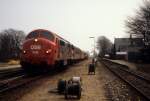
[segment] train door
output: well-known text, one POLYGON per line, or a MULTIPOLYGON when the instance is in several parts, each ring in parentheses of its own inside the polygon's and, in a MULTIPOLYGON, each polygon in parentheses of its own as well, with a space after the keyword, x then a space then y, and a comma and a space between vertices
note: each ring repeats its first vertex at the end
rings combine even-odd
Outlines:
POLYGON ((56 43, 55 41, 56 45, 55 52, 55 57, 57 61, 59 58, 59 41, 57 37, 56 39, 56 43))
POLYGON ((63 65, 67 65, 67 55, 66 52, 67 54, 66 48, 67 50, 66 46, 66 42, 62 40, 61 39, 59 43, 60 45, 60 59, 63 63, 63 65))

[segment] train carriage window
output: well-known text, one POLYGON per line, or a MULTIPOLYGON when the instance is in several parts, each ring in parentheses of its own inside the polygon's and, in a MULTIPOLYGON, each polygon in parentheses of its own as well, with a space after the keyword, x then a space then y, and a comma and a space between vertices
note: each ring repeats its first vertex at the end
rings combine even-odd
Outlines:
POLYGON ((36 38, 40 35, 36 32, 32 32, 25 38, 29 39, 32 38, 36 38))
POLYGON ((61 46, 65 46, 65 42, 61 40, 60 39, 60 44, 61 46))
POLYGON ((71 45, 72 49, 74 49, 74 47, 75 46, 71 45))
POLYGON ((40 36, 52 41, 54 40, 54 37, 52 33, 46 31, 42 31, 40 34, 40 36))
POLYGON ((58 38, 56 38, 56 42, 58 45, 58 38))
POLYGON ((70 48, 70 44, 66 45, 70 48))

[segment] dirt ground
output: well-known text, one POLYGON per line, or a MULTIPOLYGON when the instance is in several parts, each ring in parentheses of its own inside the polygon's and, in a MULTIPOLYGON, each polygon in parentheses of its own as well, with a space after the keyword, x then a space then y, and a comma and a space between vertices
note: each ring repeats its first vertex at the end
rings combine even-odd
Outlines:
MULTIPOLYGON (((37 89, 32 89, 31 91, 27 93, 19 99, 17 100, 20 101, 53 101, 64 101, 67 99, 64 99, 64 95, 59 95, 59 94, 55 92, 56 86, 57 88, 57 83, 60 78, 67 79, 71 78, 73 76, 80 76, 82 79, 82 83, 83 83, 82 87, 83 89, 82 94, 81 101, 106 101, 107 97, 106 99, 105 94, 102 83, 101 82, 100 73, 101 75, 99 68, 97 68, 96 73, 96 75, 88 75, 87 72, 88 68, 87 67, 88 61, 86 61, 76 64, 64 72, 52 77, 48 77, 42 80, 41 81, 41 85, 35 88, 37 89)), ((78 100, 76 99, 69 99, 72 100, 78 100)))
MULTIPOLYGON (((83 61, 72 66, 70 66, 70 68, 58 74, 52 76, 48 76, 39 80, 36 80, 36 81, 22 87, 18 88, 3 95, 0 95, 0 101, 66 101, 63 94, 61 95, 59 95, 56 91, 57 83, 60 78, 68 80, 73 76, 80 76, 82 79, 82 86, 83 90, 82 91, 82 95, 80 101, 138 101, 139 97, 136 93, 132 92, 133 89, 130 89, 130 87, 126 86, 127 85, 115 76, 107 69, 100 63, 98 63, 98 65, 96 68, 96 74, 94 75, 88 75, 88 68, 89 60, 85 60, 87 61, 83 61), (137 100, 132 100, 132 99, 136 99, 137 100)), ((68 101, 77 101, 79 100, 74 98, 72 99, 68 99, 68 101)))

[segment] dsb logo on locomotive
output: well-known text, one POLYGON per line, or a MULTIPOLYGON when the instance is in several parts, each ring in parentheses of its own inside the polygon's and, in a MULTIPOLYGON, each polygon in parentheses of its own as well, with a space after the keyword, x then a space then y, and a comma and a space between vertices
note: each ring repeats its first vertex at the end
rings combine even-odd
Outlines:
POLYGON ((41 45, 31 45, 30 48, 32 50, 40 50, 41 49, 41 45))

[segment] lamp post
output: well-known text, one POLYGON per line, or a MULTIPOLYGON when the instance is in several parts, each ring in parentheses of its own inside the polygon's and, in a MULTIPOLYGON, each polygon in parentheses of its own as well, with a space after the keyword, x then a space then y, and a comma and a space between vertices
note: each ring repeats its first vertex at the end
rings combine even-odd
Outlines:
POLYGON ((95 37, 91 36, 93 37, 88 37, 91 38, 94 40, 94 49, 93 56, 95 59, 95 37))

